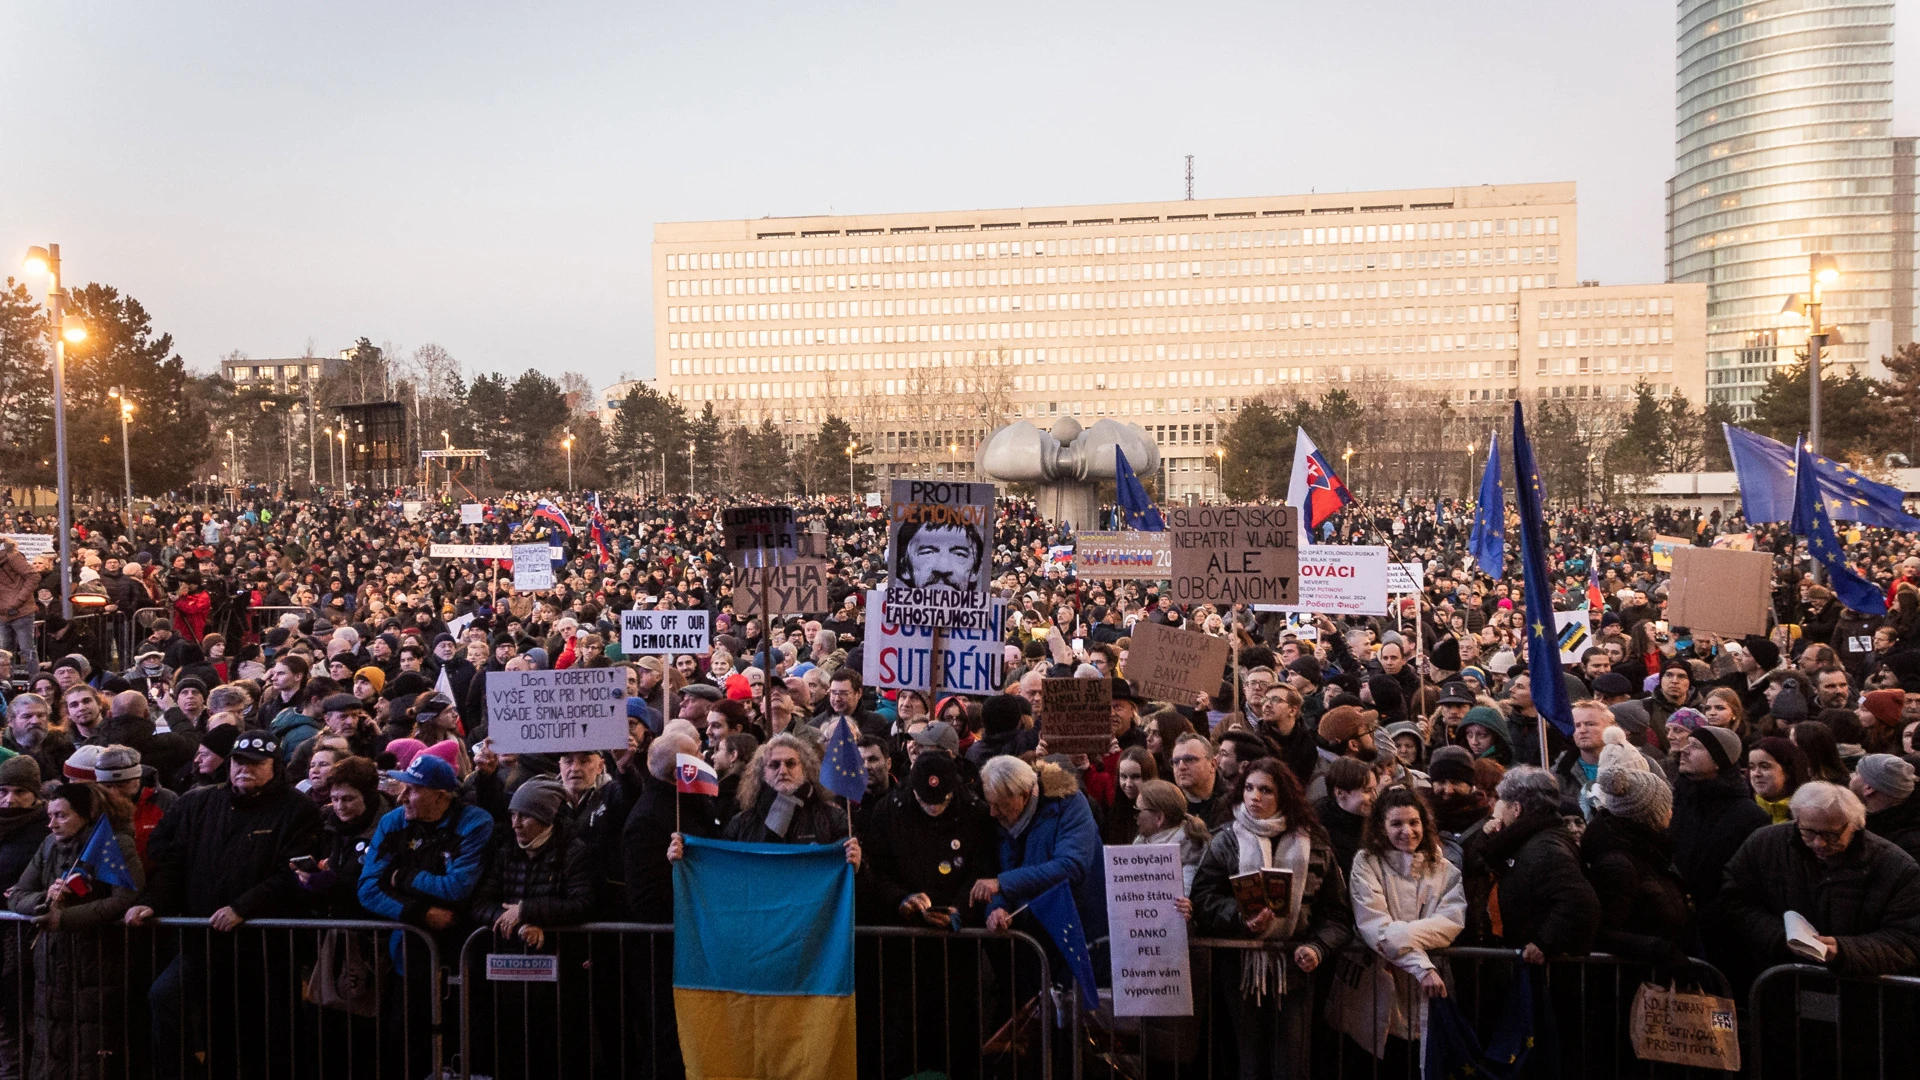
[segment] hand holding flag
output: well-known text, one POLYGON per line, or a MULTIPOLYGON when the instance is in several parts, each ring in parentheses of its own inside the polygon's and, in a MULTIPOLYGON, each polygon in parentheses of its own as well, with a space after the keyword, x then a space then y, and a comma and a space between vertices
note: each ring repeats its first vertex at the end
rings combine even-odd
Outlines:
POLYGON ((1807 539, 1809 553, 1825 567, 1835 593, 1845 606, 1862 614, 1885 615, 1887 611, 1885 596, 1873 584, 1854 572, 1847 564, 1844 550, 1835 531, 1814 464, 1812 452, 1803 445, 1798 450, 1795 503, 1792 514, 1794 531, 1807 539))
POLYGON ((717 772, 706 761, 697 756, 680 753, 675 756, 675 784, 677 793, 718 796, 719 792, 717 772))

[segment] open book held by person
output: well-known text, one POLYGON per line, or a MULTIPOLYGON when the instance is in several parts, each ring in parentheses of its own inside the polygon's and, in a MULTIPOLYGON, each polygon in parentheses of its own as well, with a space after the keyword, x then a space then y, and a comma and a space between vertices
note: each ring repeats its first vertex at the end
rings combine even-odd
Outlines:
POLYGON ((1243 918, 1250 919, 1263 910, 1272 910, 1279 921, 1285 922, 1291 914, 1292 892, 1292 871, 1286 869, 1264 868, 1229 877, 1229 882, 1243 918))

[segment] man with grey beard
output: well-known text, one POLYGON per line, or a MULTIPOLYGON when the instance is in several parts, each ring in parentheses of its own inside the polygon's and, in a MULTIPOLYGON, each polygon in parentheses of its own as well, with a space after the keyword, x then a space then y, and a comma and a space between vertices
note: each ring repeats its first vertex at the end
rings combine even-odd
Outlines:
POLYGON ((34 758, 43 776, 58 776, 67 758, 73 753, 74 745, 65 734, 50 730, 51 707, 45 698, 37 694, 25 693, 12 700, 4 734, 0 736, 0 747, 34 758))

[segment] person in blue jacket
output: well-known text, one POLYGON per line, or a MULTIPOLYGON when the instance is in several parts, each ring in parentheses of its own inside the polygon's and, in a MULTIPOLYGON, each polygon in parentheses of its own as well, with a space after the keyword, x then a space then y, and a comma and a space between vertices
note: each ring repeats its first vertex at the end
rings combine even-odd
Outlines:
POLYGON ((988 905, 988 929, 1008 929, 1015 911, 1058 882, 1068 882, 1088 942, 1105 935, 1107 926, 1101 837, 1087 801, 1070 772, 1044 762, 1036 769, 1017 757, 991 757, 981 768, 981 779, 990 810, 1001 831, 999 876, 978 881, 972 890, 971 901, 988 905))
MULTIPOLYGON (((478 807, 458 801, 459 782, 453 767, 435 755, 419 754, 405 770, 391 770, 385 775, 405 785, 397 808, 383 816, 370 839, 358 886, 359 901, 376 918, 422 927, 435 938, 442 958, 455 958, 468 928, 466 915, 485 868, 493 832, 493 818, 478 807)), ((417 1018, 427 1016, 432 983, 423 947, 406 948, 415 935, 395 933, 391 946, 400 991, 385 995, 391 1022, 382 1026, 390 1036, 382 1052, 402 1076, 419 1074, 419 1065, 430 1061, 431 1030, 417 1018)))

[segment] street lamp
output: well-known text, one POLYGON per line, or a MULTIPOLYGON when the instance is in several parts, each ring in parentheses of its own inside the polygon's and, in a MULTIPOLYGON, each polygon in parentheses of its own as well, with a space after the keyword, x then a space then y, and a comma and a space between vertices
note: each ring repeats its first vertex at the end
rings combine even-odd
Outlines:
POLYGON ((53 336, 52 388, 56 450, 57 525, 60 566, 58 585, 63 617, 72 618, 73 608, 68 581, 71 571, 71 495, 65 427, 64 372, 66 344, 85 341, 87 333, 83 320, 64 313, 66 293, 62 284, 59 244, 30 247, 24 260, 25 273, 48 277, 47 301, 47 325, 57 331, 53 336))
POLYGON ((570 493, 573 489, 573 473, 571 457, 571 451, 576 439, 568 428, 563 443, 566 451, 567 471, 567 488, 570 493))
POLYGON ((1808 290, 1804 293, 1795 293, 1788 298, 1781 312, 1804 314, 1808 321, 1809 426, 1808 435, 1808 450, 1818 452, 1821 440, 1821 354, 1835 328, 1821 324, 1822 289, 1839 280, 1840 272, 1836 261, 1832 255, 1816 252, 1809 257, 1808 290))
MULTIPOLYGON (((689 482, 689 496, 695 494, 696 477, 695 472, 695 453, 696 441, 690 440, 688 446, 689 482)), ((663 463, 663 494, 665 479, 665 467, 663 463)))
POLYGON ((851 512, 855 502, 855 480, 854 459, 859 446, 857 440, 850 440, 845 450, 848 461, 849 471, 849 507, 851 512))
POLYGON ((350 474, 348 469, 346 443, 347 439, 347 433, 344 420, 341 427, 335 434, 340 448, 341 482, 343 489, 350 488, 350 474))
POLYGON ((337 484, 337 477, 334 466, 335 460, 333 453, 333 444, 334 428, 330 425, 322 427, 329 447, 329 486, 337 484))
POLYGON ((225 432, 229 445, 229 487, 234 492, 237 503, 238 474, 237 465, 237 447, 234 430, 228 427, 225 432))
POLYGON ((950 470, 949 468, 950 479, 957 476, 957 442, 950 442, 948 447, 950 460, 950 470))
POLYGON ((109 397, 119 400, 119 411, 123 450, 123 471, 125 487, 125 509, 129 527, 131 526, 130 509, 132 494, 130 467, 130 448, 128 438, 128 424, 135 405, 123 394, 118 386, 109 389, 109 397))

